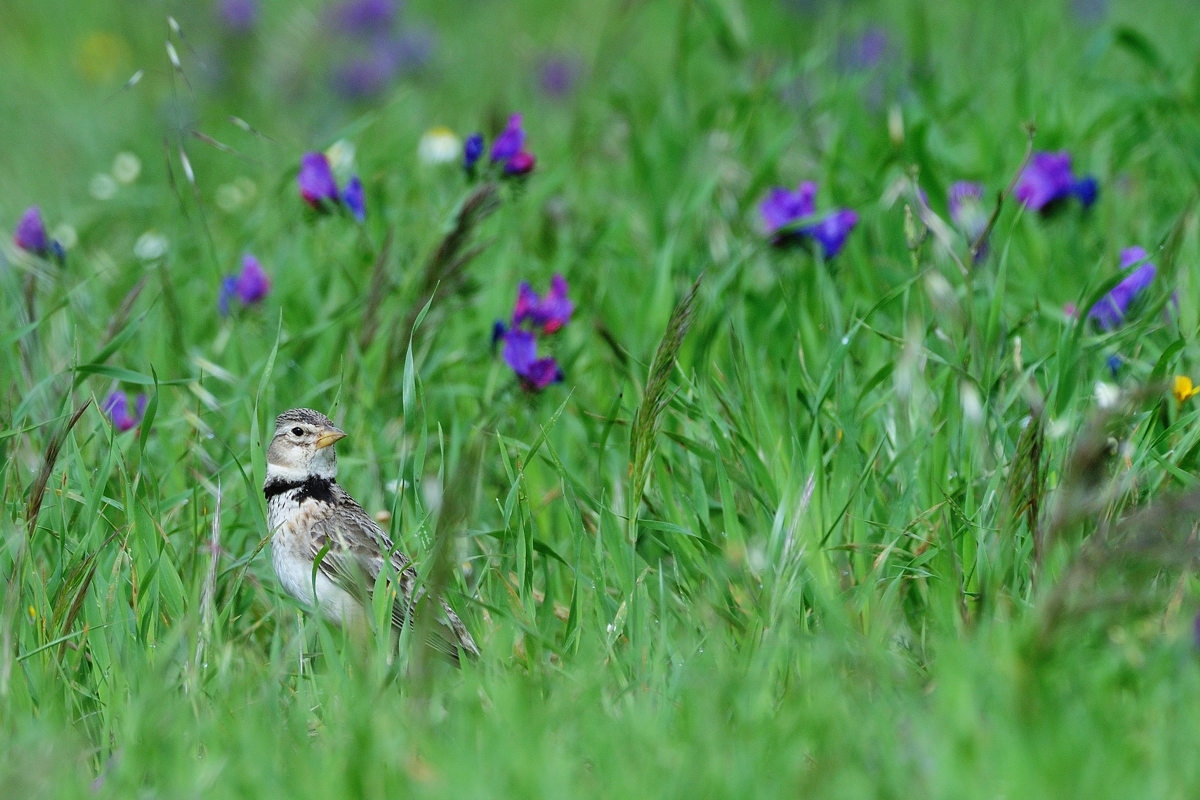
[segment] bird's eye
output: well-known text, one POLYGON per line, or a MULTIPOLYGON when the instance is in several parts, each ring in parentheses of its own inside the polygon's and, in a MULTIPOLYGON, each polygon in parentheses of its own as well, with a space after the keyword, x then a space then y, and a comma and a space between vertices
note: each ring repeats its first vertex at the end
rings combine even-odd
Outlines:
POLYGON ((299 427, 294 427, 291 432, 295 436, 299 437, 304 434, 304 430, 299 427))

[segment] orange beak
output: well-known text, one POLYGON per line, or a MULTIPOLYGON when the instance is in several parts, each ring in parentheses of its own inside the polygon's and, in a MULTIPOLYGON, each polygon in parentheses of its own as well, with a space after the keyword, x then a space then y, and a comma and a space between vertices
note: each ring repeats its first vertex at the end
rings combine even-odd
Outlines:
POLYGON ((348 434, 338 428, 330 427, 322 430, 316 441, 316 446, 318 450, 333 445, 348 434))

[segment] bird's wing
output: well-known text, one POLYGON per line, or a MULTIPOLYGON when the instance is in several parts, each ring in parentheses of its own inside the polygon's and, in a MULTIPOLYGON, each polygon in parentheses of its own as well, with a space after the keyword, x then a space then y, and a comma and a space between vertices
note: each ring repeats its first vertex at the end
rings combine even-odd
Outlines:
MULTIPOLYGON (((407 556, 395 549, 389 537, 344 490, 337 486, 335 490, 335 506, 333 511, 314 524, 312 539, 313 557, 322 573, 341 588, 367 603, 386 558, 390 559, 400 590, 392 608, 392 623, 398 630, 408 624, 417 574, 407 556)), ((428 643, 457 664, 459 646, 470 656, 479 656, 479 650, 468 630, 448 604, 443 599, 440 604, 443 610, 438 631, 428 643)), ((417 602, 426 594, 422 590, 417 593, 417 602)))
POLYGON ((406 556, 395 551, 390 539, 356 502, 343 493, 345 500, 340 497, 331 512, 313 524, 311 544, 314 559, 322 573, 341 588, 364 600, 370 596, 378 576, 389 556, 395 569, 404 607, 411 598, 416 576, 406 556))

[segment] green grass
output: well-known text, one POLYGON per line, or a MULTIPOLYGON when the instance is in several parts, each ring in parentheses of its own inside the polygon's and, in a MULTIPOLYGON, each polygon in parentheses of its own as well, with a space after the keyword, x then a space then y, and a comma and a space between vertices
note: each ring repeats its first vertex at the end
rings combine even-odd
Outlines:
POLYGON ((0 218, 7 227, 32 203, 79 235, 63 269, 2 246, 3 650, 0 654, 0 794, 6 797, 1195 797, 1200 781, 1190 753, 1200 733, 1200 671, 1193 636, 1200 405, 1174 401, 1165 382, 1178 373, 1200 380, 1200 59, 1200 19, 1185 0, 1116 4, 1103 23, 1083 23, 1062 3, 824 2, 799 10, 765 0, 411 3, 403 15, 439 31, 435 62, 368 105, 342 102, 324 77, 337 56, 316 0, 268 3, 249 41, 223 41, 206 4, 8 0, 0 10, 0 218), (474 633, 484 657, 461 671, 390 653, 385 635, 362 646, 310 618, 281 591, 271 569, 262 491, 265 441, 275 414, 298 405, 324 410, 345 429, 339 479, 417 560, 424 580, 444 583, 431 555, 447 546, 446 595, 474 633), (1032 121, 1037 149, 1066 149, 1102 183, 1098 205, 1043 219, 1008 202, 999 210, 988 259, 964 276, 937 236, 907 242, 904 217, 915 175, 940 217, 953 180, 982 180, 993 198, 1020 167, 1032 121), (419 165, 416 141, 433 125, 494 133, 510 111, 523 111, 539 168, 524 185, 503 184, 496 209, 469 231, 463 248, 482 247, 458 277, 433 255, 473 188, 456 168, 419 165), (487 342, 523 279, 542 289, 556 271, 569 278, 576 317, 550 344, 567 378, 539 395, 524 393, 487 342), (819 181, 818 208, 854 207, 862 221, 832 262, 764 243, 756 206, 771 185, 819 181), (342 138, 354 144, 369 203, 367 224, 308 213, 294 191, 298 158, 342 138), (1134 244, 1151 249, 1159 277, 1128 324, 1107 335, 1074 323, 1063 304, 1085 306, 1118 275, 1118 251, 1134 244), (247 250, 261 258, 274 284, 264 304, 219 317, 216 287, 247 250), (538 94, 532 70, 547 49, 578 53, 588 65, 578 93, 558 103, 538 94), (888 30, 892 49, 881 67, 839 69, 838 42, 872 24, 888 30), (115 388, 149 394, 152 423, 117 434, 97 406, 115 388), (142 175, 101 201, 87 187, 124 150, 141 158, 142 175), (87 78, 80 45, 97 30, 119 36, 109 74, 87 78), (187 83, 165 58, 166 13, 174 13, 188 40, 173 36, 187 83), (162 259, 138 259, 134 243, 152 229, 169 241, 162 259), (1096 382, 1122 386, 1126 401, 1100 410, 1096 382), (672 315, 699 278, 689 327, 672 315), (240 152, 239 158, 191 136, 194 129, 240 152))

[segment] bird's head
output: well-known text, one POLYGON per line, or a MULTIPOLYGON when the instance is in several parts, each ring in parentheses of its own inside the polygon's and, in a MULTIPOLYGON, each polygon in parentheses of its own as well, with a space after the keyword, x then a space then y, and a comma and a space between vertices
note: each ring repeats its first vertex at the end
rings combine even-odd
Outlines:
POLYGON ((335 478, 337 470, 334 443, 346 436, 345 432, 336 427, 330 419, 317 411, 302 408, 287 411, 277 416, 275 432, 267 452, 267 477, 291 481, 303 481, 311 477, 335 478))

